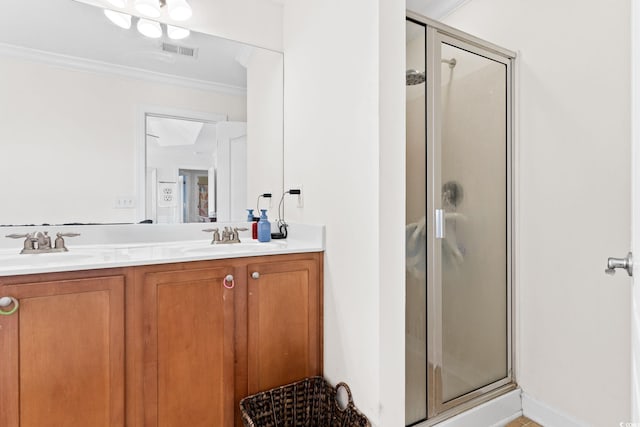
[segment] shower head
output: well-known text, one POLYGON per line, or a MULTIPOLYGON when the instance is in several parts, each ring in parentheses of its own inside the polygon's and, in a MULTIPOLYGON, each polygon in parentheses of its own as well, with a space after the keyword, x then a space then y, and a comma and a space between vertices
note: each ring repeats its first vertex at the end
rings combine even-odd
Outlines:
POLYGON ((426 78, 425 74, 424 72, 420 72, 414 69, 411 69, 406 71, 406 85, 409 86, 417 85, 425 82, 426 78))
POLYGON ((455 67, 457 63, 457 60, 454 58, 453 58, 449 60, 443 59, 442 58, 441 63, 445 63, 448 64, 450 69, 456 68, 455 67))
MULTIPOLYGON (((406 71, 406 85, 411 86, 421 84, 425 82, 426 78, 426 72, 420 72, 414 69, 410 69, 406 71)), ((443 58, 440 63, 448 64, 450 69, 454 69, 458 61, 454 58, 448 60, 443 58)))

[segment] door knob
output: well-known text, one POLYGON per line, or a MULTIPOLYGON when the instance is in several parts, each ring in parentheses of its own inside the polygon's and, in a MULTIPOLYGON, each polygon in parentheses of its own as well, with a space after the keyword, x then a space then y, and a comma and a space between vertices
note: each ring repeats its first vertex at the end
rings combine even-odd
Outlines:
POLYGON ((629 252, 626 258, 617 258, 609 257, 607 263, 607 268, 604 272, 611 275, 615 274, 615 269, 621 268, 626 270, 629 276, 633 276, 633 261, 632 254, 633 253, 629 252))
POLYGON ((259 279, 260 277, 260 273, 256 271, 251 274, 251 277, 254 279, 259 279))

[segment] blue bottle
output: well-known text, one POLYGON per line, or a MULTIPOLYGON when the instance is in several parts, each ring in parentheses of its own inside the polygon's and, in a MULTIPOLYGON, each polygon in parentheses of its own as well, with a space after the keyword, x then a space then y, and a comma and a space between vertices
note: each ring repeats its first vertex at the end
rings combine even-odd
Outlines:
POLYGON ((271 239, 271 225, 266 214, 267 210, 265 209, 261 209, 261 214, 260 219, 258 223, 258 242, 269 242, 271 239))
POLYGON ((248 214, 247 221, 248 222, 253 222, 253 209, 246 209, 248 214))

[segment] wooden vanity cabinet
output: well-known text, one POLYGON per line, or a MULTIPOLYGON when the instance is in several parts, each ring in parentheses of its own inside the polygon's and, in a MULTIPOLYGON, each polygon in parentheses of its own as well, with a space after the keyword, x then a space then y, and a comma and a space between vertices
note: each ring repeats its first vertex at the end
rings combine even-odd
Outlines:
POLYGON ((8 278, 0 278, 0 295, 9 295, 19 300, 19 309, 12 315, 0 317, 0 427, 48 427, 125 426, 125 344, 124 309, 125 274, 111 270, 108 274, 89 277, 85 274, 62 273, 8 278))
POLYGON ((238 402, 248 395, 309 376, 322 374, 322 282, 321 277, 322 253, 309 253, 194 262, 137 268, 135 275, 135 312, 138 349, 133 356, 137 360, 135 369, 142 378, 138 382, 138 411, 131 416, 138 421, 135 425, 171 427, 190 426, 242 426, 238 402), (233 284, 224 282, 227 275, 233 275, 233 284))
POLYGON ((306 253, 179 263, 81 272, 58 273, 0 278, 0 296, 10 295, 20 300, 19 310, 12 315, 0 317, 0 427, 90 426, 121 427, 242 426, 238 402, 247 395, 306 377, 322 374, 322 253, 306 253), (224 281, 229 274, 233 276, 233 282, 224 281))
POLYGON ((173 270, 143 269, 135 277, 143 279, 135 284, 141 287, 140 308, 143 332, 141 353, 143 384, 142 400, 145 426, 171 427, 184 426, 232 426, 234 416, 234 381, 235 281, 225 283, 225 276, 234 274, 234 266, 221 261, 217 262, 200 263, 194 268, 188 263, 174 265, 173 270))
POLYGON ((322 309, 319 269, 318 263, 314 258, 288 261, 267 261, 248 264, 247 270, 249 279, 248 290, 248 393, 251 394, 311 376, 318 375, 322 372, 322 334, 321 315, 322 309))

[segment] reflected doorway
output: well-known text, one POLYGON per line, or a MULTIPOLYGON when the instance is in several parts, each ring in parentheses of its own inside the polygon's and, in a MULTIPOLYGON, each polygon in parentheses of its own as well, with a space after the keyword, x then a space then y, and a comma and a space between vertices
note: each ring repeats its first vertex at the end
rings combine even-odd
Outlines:
POLYGON ((229 122, 224 115, 181 112, 167 114, 146 111, 144 115, 144 154, 139 169, 144 172, 141 191, 144 196, 145 218, 155 223, 229 222, 244 220, 247 197, 247 153, 246 122, 229 122))
MULTIPOLYGON (((209 175, 207 170, 191 170, 179 169, 180 194, 182 210, 181 222, 185 223, 200 222, 207 222, 210 220, 209 211, 209 204, 210 200, 209 191, 209 175)), ((215 201, 215 197, 213 194, 211 200, 215 201)), ((211 211, 215 212, 215 206, 213 206, 211 211)))

